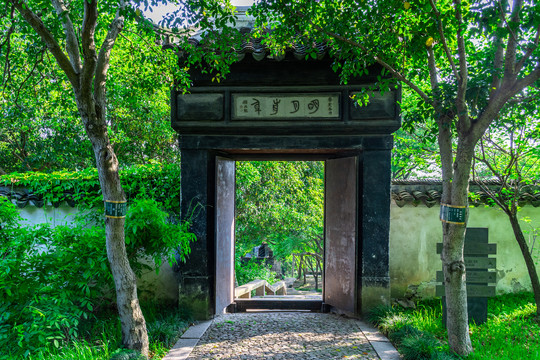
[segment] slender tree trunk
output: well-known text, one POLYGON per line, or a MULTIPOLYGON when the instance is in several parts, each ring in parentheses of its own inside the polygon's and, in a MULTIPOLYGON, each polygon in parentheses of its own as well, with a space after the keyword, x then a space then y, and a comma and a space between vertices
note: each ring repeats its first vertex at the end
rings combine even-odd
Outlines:
MULTIPOLYGON (((64 29, 64 41, 59 43, 52 33, 43 22, 40 16, 33 12, 24 0, 10 0, 13 5, 31 27, 35 30, 56 60, 57 65, 62 69, 72 86, 77 107, 94 151, 99 178, 104 201, 125 201, 125 195, 120 182, 118 162, 108 136, 106 118, 106 93, 105 88, 110 61, 110 55, 115 42, 124 25, 124 18, 121 13, 125 5, 122 0, 99 51, 96 50, 95 35, 99 14, 97 1, 84 1, 84 13, 81 26, 77 32, 70 16, 69 10, 63 0, 51 0, 64 29)), ((105 223, 106 231, 106 243, 108 257, 116 287, 117 304, 122 325, 122 342, 125 347, 139 351, 148 358, 149 347, 145 321, 138 302, 135 276, 130 267, 125 248, 124 218, 108 218, 105 223)))
MULTIPOLYGON (((320 270, 321 276, 321 283, 324 284, 324 276, 323 272, 322 265, 319 259, 317 257, 317 272, 319 272, 320 270)), ((317 287, 316 289, 318 289, 317 287)))
POLYGON ((299 257, 298 267, 298 271, 297 278, 299 281, 302 275, 302 267, 303 257, 301 254, 299 257))
MULTIPOLYGON (((124 218, 107 218, 105 223, 106 229, 106 245, 108 258, 114 281, 117 297, 116 301, 122 327, 122 344, 125 348, 137 350, 147 357, 149 353, 149 344, 145 320, 140 307, 137 294, 136 278, 130 266, 125 247, 124 218)), ((98 174, 104 200, 125 201, 125 194, 121 185, 118 169, 118 161, 109 140, 105 121, 95 112, 87 112, 86 109, 92 109, 94 104, 86 105, 78 101, 80 112, 88 135, 91 141, 95 155, 98 174)))
POLYGON ((445 283, 445 288, 447 315, 447 320, 446 324, 449 337, 449 347, 459 354, 469 354, 472 350, 469 334, 468 317, 466 286, 466 272, 463 254, 463 248, 465 232, 465 225, 443 224, 443 247, 442 258, 445 283))
POLYGON ((530 278, 533 290, 535 301, 537 308, 536 313, 538 318, 540 318, 540 283, 535 264, 528 246, 515 213, 511 212, 512 213, 507 213, 509 217, 515 237, 518 243, 526 264, 527 268, 530 278))
POLYGON ((319 289, 318 288, 318 276, 316 267, 316 265, 314 269, 314 266, 312 260, 308 262, 309 267, 313 277, 314 277, 315 285, 315 290, 319 289))
MULTIPOLYGON (((443 236, 443 250, 441 256, 443 267, 447 312, 447 320, 446 324, 448 333, 449 345, 452 350, 461 355, 468 355, 472 350, 472 346, 469 333, 466 285, 466 272, 463 251, 466 225, 442 222, 443 236)), ((458 146, 456 158, 454 160, 452 150, 450 128, 443 120, 439 127, 439 142, 441 153, 443 176, 443 195, 441 202, 445 204, 457 206, 467 206, 468 196, 468 181, 473 157, 474 145, 460 140, 458 146)))

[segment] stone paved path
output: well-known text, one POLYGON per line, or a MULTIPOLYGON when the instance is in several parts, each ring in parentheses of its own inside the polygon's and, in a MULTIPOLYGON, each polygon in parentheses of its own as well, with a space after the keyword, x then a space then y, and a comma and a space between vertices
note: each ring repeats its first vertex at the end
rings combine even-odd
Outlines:
POLYGON ((360 321, 338 316, 332 314, 287 312, 269 313, 248 313, 228 314, 217 317, 201 339, 188 358, 189 360, 202 359, 233 359, 237 360, 260 359, 289 359, 293 360, 308 359, 380 359, 360 329, 360 321))

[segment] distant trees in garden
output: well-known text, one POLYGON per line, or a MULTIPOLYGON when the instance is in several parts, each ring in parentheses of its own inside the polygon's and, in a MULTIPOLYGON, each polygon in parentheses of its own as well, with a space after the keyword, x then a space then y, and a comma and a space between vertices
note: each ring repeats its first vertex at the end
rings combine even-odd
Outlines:
MULTIPOLYGON (((44 45, 33 35, 20 33, 20 21, 12 25, 11 46, 8 51, 5 43, 0 54, 0 68, 5 70, 2 78, 0 137, 0 167, 5 172, 72 170, 95 166, 91 144, 86 135, 68 84, 58 66, 44 45)), ((134 25, 128 23, 117 41, 117 47, 111 54, 111 65, 108 76, 106 115, 112 145, 116 152, 121 166, 147 163, 151 160, 171 163, 179 160, 175 134, 170 125, 169 101, 171 76, 165 63, 161 63, 154 53, 162 51, 160 46, 155 44, 155 35, 138 31, 134 25)))
MULTIPOLYGON (((294 267, 300 271, 322 272, 321 260, 323 255, 321 239, 323 234, 324 176, 324 162, 252 161, 254 162, 237 162, 236 225, 236 255, 238 259, 265 241, 273 251, 275 259, 282 262, 286 273, 290 274, 294 267)), ((237 261, 237 273, 242 272, 241 263, 237 261)))

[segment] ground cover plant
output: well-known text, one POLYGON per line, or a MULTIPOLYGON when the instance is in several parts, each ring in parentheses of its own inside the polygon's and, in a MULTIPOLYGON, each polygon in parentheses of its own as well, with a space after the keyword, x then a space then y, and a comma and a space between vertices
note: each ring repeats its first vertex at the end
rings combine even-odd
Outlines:
MULTIPOLYGON (((488 299, 488 320, 485 324, 479 325, 471 324, 470 329, 470 335, 474 350, 466 359, 482 360, 495 359, 535 359, 540 358, 540 325, 536 316, 536 308, 532 292, 531 293, 507 294, 488 299)), ((432 299, 418 302, 416 309, 407 309, 397 305, 390 307, 378 307, 371 312, 370 319, 382 332, 386 334, 403 356, 404 360, 441 359, 463 359, 450 351, 447 340, 446 330, 442 323, 442 307, 440 299, 432 299)))
MULTIPOLYGON (((120 346, 121 332, 117 313, 112 310, 116 302, 113 281, 108 263, 105 242, 105 229, 100 218, 103 214, 95 209, 84 207, 72 224, 54 226, 48 223, 31 226, 23 224, 15 206, 8 198, 0 196, 0 307, 0 359, 35 358, 84 358, 101 358, 97 354, 110 354, 120 346)), ((194 235, 188 231, 189 224, 172 221, 163 206, 142 190, 143 198, 134 198, 127 212, 126 227, 129 231, 126 248, 131 266, 137 271, 144 267, 139 261, 141 257, 153 259, 157 268, 164 258, 171 262, 188 254, 190 242, 194 240, 194 235)), ((165 318, 161 315, 152 313, 148 312, 152 321, 148 326, 155 339, 149 350, 157 354, 165 353, 172 341, 168 334, 172 331, 168 324, 180 324, 180 319, 165 318)))
MULTIPOLYGON (((109 309, 100 314, 95 319, 83 325, 83 332, 80 337, 68 344, 59 348, 52 346, 42 350, 27 358, 31 360, 110 360, 137 359, 137 354, 121 348, 121 330, 118 315, 114 313, 114 309, 109 309)), ((147 324, 149 339, 150 359, 162 359, 189 325, 189 315, 182 313, 174 306, 158 306, 152 303, 141 305, 147 324)), ((6 359, 15 359, 14 355, 7 355, 6 359)))

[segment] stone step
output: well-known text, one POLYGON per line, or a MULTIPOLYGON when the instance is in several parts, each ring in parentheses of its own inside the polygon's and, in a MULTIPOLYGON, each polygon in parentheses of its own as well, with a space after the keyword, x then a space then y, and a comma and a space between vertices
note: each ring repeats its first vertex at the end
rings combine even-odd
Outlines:
POLYGON ((323 306, 322 300, 308 299, 281 299, 273 298, 269 299, 259 298, 254 298, 250 299, 235 299, 235 301, 229 308, 230 312, 244 312, 248 310, 298 310, 321 311, 323 306))

